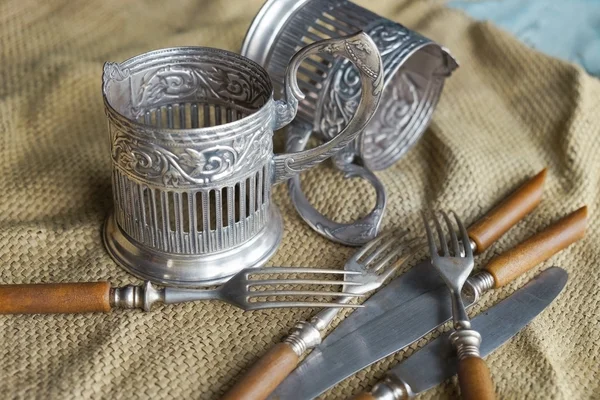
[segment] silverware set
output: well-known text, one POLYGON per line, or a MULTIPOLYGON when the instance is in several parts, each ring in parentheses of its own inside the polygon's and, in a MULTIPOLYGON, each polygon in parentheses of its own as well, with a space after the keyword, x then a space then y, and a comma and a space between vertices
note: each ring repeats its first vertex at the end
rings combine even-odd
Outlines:
POLYGON ((568 281, 561 268, 550 268, 511 296, 471 320, 466 310, 490 289, 501 287, 584 236, 587 223, 587 207, 576 211, 490 261, 483 270, 472 274, 476 257, 539 205, 546 173, 544 169, 467 229, 456 213, 422 214, 425 234, 409 240, 408 230, 379 233, 387 199, 385 189, 373 171, 385 169, 400 159, 424 133, 442 91, 444 82, 459 65, 445 48, 407 28, 345 0, 267 0, 248 31, 240 54, 206 47, 179 47, 148 52, 119 63, 104 64, 102 90, 109 134, 114 208, 104 224, 103 239, 108 253, 116 263, 146 283, 113 288, 109 282, 0 285, 0 314, 108 312, 113 309, 152 309, 154 304, 218 300, 247 311, 288 307, 324 308, 306 321, 301 321, 230 386, 223 399, 312 399, 349 376, 419 340, 452 318, 452 329, 391 370, 371 391, 359 394, 355 399, 407 399, 458 373, 463 399, 495 399, 495 388, 484 358, 514 335, 554 300, 568 281), (283 220, 272 198, 272 186, 285 181, 297 214, 319 234, 337 243, 360 247, 341 270, 300 267, 264 267, 283 238, 283 220), (376 190, 376 208, 359 220, 342 224, 325 217, 310 204, 301 188, 299 174, 330 158, 345 177, 365 178, 376 190), (273 154, 273 134, 286 128, 286 154, 273 154), (427 247, 430 256, 394 279, 390 279, 427 247), (354 309, 329 333, 342 309, 354 309), (316 148, 304 149, 311 135, 322 141, 316 148))
MULTIPOLYGON (((426 260, 392 281, 373 295, 336 327, 271 394, 269 399, 314 399, 331 387, 381 359, 404 349, 453 318, 453 308, 450 300, 448 287, 441 274, 433 264, 443 256, 437 255, 426 260)), ((539 232, 515 247, 493 258, 484 268, 466 279, 462 300, 467 308, 475 304, 491 289, 504 286, 558 252, 584 237, 587 224, 587 208, 582 207, 539 232)), ((434 357, 435 369, 416 368, 410 375, 409 381, 385 380, 376 385, 371 392, 358 398, 384 400, 410 398, 415 394, 440 383, 454 374, 458 368, 462 396, 467 399, 489 398, 494 396, 494 389, 485 373, 482 359, 464 367, 464 361, 470 362, 476 359, 475 354, 476 341, 462 348, 465 357, 459 361, 455 344, 448 340, 448 348, 443 353, 452 355, 456 362, 450 369, 445 358, 434 357)), ((509 338, 496 336, 492 326, 485 329, 494 335, 482 337, 480 356, 487 354, 509 338), (486 342, 488 338, 493 340, 490 348, 486 342)), ((517 299, 512 312, 523 314, 519 322, 521 327, 537 314, 525 306, 520 307, 517 299)), ((511 336, 520 330, 512 326, 498 327, 500 331, 512 332, 511 336)), ((457 263, 468 268, 470 261, 464 262, 462 251, 457 263)), ((456 339, 461 329, 452 331, 450 338, 456 339)), ((507 322, 501 319, 494 321, 497 326, 507 322)), ((453 245, 451 236, 448 242, 449 251, 453 245)), ((465 322, 466 313, 458 318, 465 322)), ((449 266, 438 264, 441 269, 449 266)), ((478 330, 472 323, 471 330, 478 330)), ((436 351, 443 352, 437 346, 436 351)))

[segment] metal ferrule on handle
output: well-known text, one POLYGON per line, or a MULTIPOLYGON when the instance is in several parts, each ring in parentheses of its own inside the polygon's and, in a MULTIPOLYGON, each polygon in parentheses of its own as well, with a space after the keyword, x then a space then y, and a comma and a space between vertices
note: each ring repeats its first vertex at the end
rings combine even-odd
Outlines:
MULTIPOLYGON (((309 322, 303 321, 296 324, 290 333, 283 341, 291 346, 294 352, 300 357, 308 350, 313 349, 321 343, 321 331, 309 322)), ((338 308, 333 311, 337 313, 338 308)))
MULTIPOLYGON (((291 346, 295 353, 300 357, 308 351, 318 346, 321 342, 323 333, 342 309, 340 308, 326 308, 319 312, 308 321, 302 321, 297 324, 283 341, 291 346)), ((344 305, 350 301, 351 297, 341 297, 337 302, 344 305)))
POLYGON ((461 325, 458 329, 451 333, 450 338, 451 342, 455 348, 457 353, 457 357, 459 361, 469 357, 480 357, 480 353, 479 349, 481 344, 482 337, 477 331, 470 329, 471 325, 469 321, 462 321, 461 325))
POLYGON ((407 400, 413 398, 415 394, 406 382, 391 375, 386 375, 384 379, 377 383, 369 393, 362 393, 352 398, 352 400, 407 400))

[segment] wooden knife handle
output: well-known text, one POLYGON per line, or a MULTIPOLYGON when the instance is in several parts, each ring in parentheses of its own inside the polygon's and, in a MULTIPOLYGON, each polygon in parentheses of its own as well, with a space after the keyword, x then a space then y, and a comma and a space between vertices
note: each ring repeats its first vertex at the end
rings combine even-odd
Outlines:
POLYGON ((476 245, 475 253, 481 253, 506 232, 539 204, 541 200, 545 178, 547 173, 546 168, 534 177, 525 183, 509 196, 468 229, 469 236, 476 245))
POLYGON ((88 282, 86 283, 68 283, 0 285, 0 314, 27 314, 60 313, 108 312, 111 308, 109 299, 110 287, 109 282, 88 282))
POLYGON ((527 271, 539 263, 549 258, 561 250, 567 247, 576 241, 584 237, 587 224, 587 207, 584 206, 531 237, 514 248, 492 259, 485 269, 494 277, 495 288, 501 287, 527 271))
POLYGON ((277 344, 266 353, 224 396, 221 400, 259 400, 266 399, 275 389, 296 367, 299 361, 299 357, 293 350, 289 344, 283 342, 277 344))
POLYGON ((459 361, 458 372, 459 383, 462 400, 491 400, 495 399, 495 390, 488 367, 484 360, 479 357, 467 357, 459 361))

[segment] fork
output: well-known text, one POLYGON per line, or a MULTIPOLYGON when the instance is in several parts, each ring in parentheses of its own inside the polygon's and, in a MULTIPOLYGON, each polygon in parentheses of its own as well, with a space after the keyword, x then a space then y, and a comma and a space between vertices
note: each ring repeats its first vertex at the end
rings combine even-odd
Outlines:
POLYGON ((250 268, 242 270, 221 286, 215 289, 193 289, 170 287, 155 287, 148 281, 142 286, 129 285, 122 287, 111 288, 108 282, 0 285, 0 314, 67 313, 98 312, 107 312, 114 308, 139 308, 150 311, 154 303, 161 302, 167 304, 213 299, 223 301, 247 311, 271 308, 294 307, 328 307, 345 308, 362 306, 349 304, 348 301, 300 301, 287 299, 275 300, 267 300, 268 297, 282 297, 313 296, 345 298, 357 297, 361 294, 332 291, 308 289, 297 290, 268 288, 277 285, 328 286, 360 286, 359 282, 343 282, 335 280, 286 278, 252 279, 254 275, 275 274, 283 275, 296 274, 315 274, 323 278, 339 276, 361 276, 361 271, 345 271, 326 269, 283 267, 267 267, 265 268, 250 268), (267 290, 258 290, 265 286, 267 290))
POLYGON ((453 212, 454 218, 460 234, 460 242, 454 229, 452 222, 446 213, 442 211, 441 214, 445 222, 450 239, 446 238, 441 225, 437 217, 433 214, 433 220, 441 249, 441 256, 437 246, 430 225, 425 214, 422 214, 432 263, 448 287, 451 295, 454 331, 450 336, 450 340, 457 352, 457 357, 459 361, 458 373, 462 399, 470 400, 490 400, 495 399, 495 393, 489 370, 479 351, 481 340, 480 334, 471 328, 471 324, 462 299, 461 291, 474 266, 474 258, 467 231, 459 217, 453 212))
MULTIPOLYGON (((222 400, 231 400, 250 399, 254 400, 265 399, 296 367, 302 355, 320 344, 325 332, 339 312, 341 308, 321 310, 308 321, 299 322, 288 336, 268 351, 225 395, 222 400)), ((380 236, 369 242, 355 253, 346 263, 344 267, 344 272, 355 272, 344 276, 343 294, 347 296, 336 299, 338 304, 347 304, 351 299, 350 295, 362 295, 378 288, 407 260, 412 253, 413 247, 410 247, 420 239, 413 240, 402 246, 399 241, 408 233, 404 231, 396 234, 392 232, 380 236), (408 246, 409 250, 403 254, 408 246)))

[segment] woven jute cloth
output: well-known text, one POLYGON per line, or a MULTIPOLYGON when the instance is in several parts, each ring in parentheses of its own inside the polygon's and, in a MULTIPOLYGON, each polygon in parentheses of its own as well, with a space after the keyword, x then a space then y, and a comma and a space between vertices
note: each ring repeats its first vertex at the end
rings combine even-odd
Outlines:
MULTIPOLYGON (((472 311, 473 316, 507 296, 546 267, 558 264, 571 274, 567 286, 553 304, 488 359, 499 397, 511 399, 580 399, 600 397, 600 339, 599 306, 600 257, 597 212, 600 195, 600 83, 578 67, 540 54, 488 23, 475 22, 438 2, 362 1, 358 3, 422 33, 447 46, 462 64, 448 82, 430 127, 418 144, 396 165, 378 174, 390 195, 383 229, 406 228, 421 232, 419 211, 424 208, 454 209, 469 224, 534 173, 546 166, 550 169, 542 205, 477 260, 478 266, 585 203, 591 215, 587 237, 501 290, 488 293, 472 311)), ((261 0, 195 1, 59 1, 7 0, 0 4, 0 283, 25 283, 109 280, 114 286, 140 282, 113 263, 101 242, 101 225, 111 206, 110 156, 100 86, 103 61, 119 61, 156 48, 196 44, 238 50, 248 25, 260 7, 261 0)), ((0 397, 8 399, 151 398, 217 399, 267 348, 282 339, 296 321, 309 317, 314 310, 274 310, 246 313, 220 302, 206 302, 160 307, 149 313, 130 310, 91 315, 28 315, 0 316, 0 397)), ((304 224, 293 209, 283 184, 273 195, 286 221, 283 243, 268 265, 341 268, 353 249, 327 241, 304 224)), ((345 181, 327 164, 303 176, 304 189, 316 208, 339 221, 347 221, 369 211, 375 196, 363 181, 345 181)), ((322 397, 326 399, 344 398, 372 386, 385 371, 426 343, 425 339, 342 382, 322 397)), ((422 398, 454 398, 458 392, 455 378, 426 393, 422 398)))

